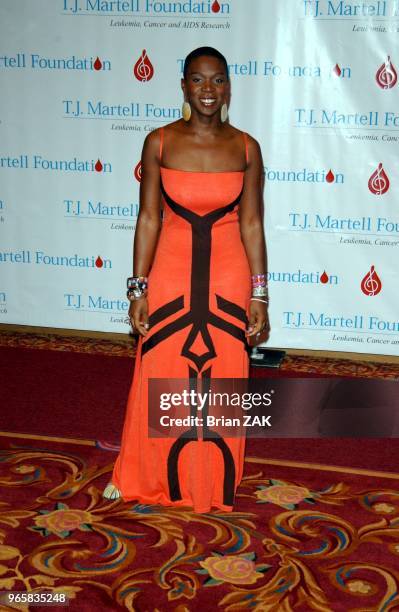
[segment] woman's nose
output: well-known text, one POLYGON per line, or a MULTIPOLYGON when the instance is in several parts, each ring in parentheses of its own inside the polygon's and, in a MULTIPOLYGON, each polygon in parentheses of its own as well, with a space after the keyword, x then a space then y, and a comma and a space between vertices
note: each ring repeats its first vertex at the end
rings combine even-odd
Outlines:
POLYGON ((212 81, 210 80, 206 80, 206 78, 203 82, 202 87, 203 90, 207 91, 211 91, 214 89, 214 85, 212 81))

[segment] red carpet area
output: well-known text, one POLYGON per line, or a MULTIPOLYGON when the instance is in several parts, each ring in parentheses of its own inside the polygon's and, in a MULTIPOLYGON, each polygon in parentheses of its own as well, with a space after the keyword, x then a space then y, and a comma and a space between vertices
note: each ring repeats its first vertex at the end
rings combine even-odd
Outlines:
MULTIPOLYGON (((398 438, 248 439, 244 477, 238 491, 234 513, 196 514, 189 509, 171 509, 102 499, 101 493, 110 476, 121 431, 134 360, 132 346, 104 341, 4 335, 0 335, 0 352, 2 376, 0 426, 0 590, 42 590, 69 594, 71 611, 126 610, 142 612, 177 612, 254 610, 264 612, 317 611, 330 612, 399 610, 399 493, 398 438)), ((396 378, 399 371, 389 364, 330 363, 338 360, 308 359, 291 357, 280 370, 280 376, 305 373, 328 377, 328 370, 344 375, 396 378)))
POLYGON ((2 588, 17 590, 33 589, 44 585, 47 591, 65 591, 71 598, 69 609, 79 611, 128 609, 143 612, 188 612, 200 610, 340 611, 359 610, 397 610, 399 606, 398 588, 399 570, 399 474, 327 471, 317 466, 266 465, 263 457, 253 457, 246 461, 245 476, 239 489, 234 513, 195 514, 188 509, 170 509, 102 499, 101 493, 112 468, 113 454, 88 445, 1 437, 2 444, 0 474, 2 493, 0 520, 2 588))

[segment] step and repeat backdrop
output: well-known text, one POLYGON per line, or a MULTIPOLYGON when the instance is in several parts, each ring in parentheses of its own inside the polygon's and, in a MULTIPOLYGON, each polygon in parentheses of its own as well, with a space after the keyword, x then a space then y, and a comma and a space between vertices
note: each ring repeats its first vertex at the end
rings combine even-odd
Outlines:
POLYGON ((399 355, 398 263, 399 257, 399 0, 352 2, 332 0, 206 0, 202 1, 100 0, 2 0, 0 7, 0 275, 0 323, 7 323, 128 333, 125 280, 132 270, 132 246, 139 205, 140 161, 143 140, 151 130, 180 118, 182 98, 180 83, 184 58, 192 49, 206 44, 216 47, 227 57, 232 84, 230 122, 259 139, 265 166, 265 224, 268 247, 272 334, 268 346, 304 348, 399 355))

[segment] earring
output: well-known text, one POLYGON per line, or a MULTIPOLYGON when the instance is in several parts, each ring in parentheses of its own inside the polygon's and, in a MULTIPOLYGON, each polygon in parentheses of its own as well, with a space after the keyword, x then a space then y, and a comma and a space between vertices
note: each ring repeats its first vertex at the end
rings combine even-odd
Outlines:
POLYGON ((189 102, 185 101, 184 100, 182 107, 182 114, 184 121, 188 122, 190 120, 191 114, 191 107, 189 102))
POLYGON ((228 116, 228 108, 226 103, 223 103, 222 107, 221 108, 221 120, 223 123, 227 120, 228 116))

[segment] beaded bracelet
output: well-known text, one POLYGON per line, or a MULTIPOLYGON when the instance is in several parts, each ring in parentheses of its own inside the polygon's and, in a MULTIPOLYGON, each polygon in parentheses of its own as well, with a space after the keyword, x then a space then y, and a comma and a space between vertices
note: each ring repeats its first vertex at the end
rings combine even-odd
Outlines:
POLYGON ((258 274, 256 275, 252 275, 251 278, 252 286, 266 285, 266 275, 264 274, 258 274))

